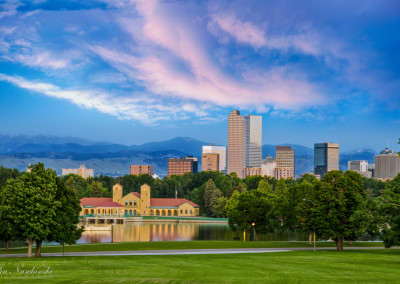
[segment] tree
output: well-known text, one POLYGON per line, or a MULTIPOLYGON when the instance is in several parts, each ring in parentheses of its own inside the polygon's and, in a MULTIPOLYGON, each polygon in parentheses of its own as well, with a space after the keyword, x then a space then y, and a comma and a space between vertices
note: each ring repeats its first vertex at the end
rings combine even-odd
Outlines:
POLYGON ((88 187, 88 191, 91 197, 102 197, 103 195, 106 191, 103 186, 101 182, 93 180, 88 187))
POLYGON ((0 190, 6 183, 8 179, 12 178, 14 179, 20 176, 22 174, 16 169, 11 169, 0 166, 0 190))
MULTIPOLYGON (((9 251, 10 241, 15 240, 17 240, 18 236, 18 229, 14 221, 14 216, 12 208, 8 203, 7 200, 7 196, 5 190, 2 195, 1 190, 0 193, 0 225, 1 223, 0 230, 0 240, 6 242, 6 251, 9 251)), ((11 184, 15 181, 12 178, 6 181, 11 184)))
POLYGON ((250 190, 252 191, 247 191, 240 194, 238 191, 235 191, 227 203, 226 208, 229 226, 234 231, 250 230, 254 226, 255 229, 260 232, 272 232, 274 229, 272 212, 273 208, 270 195, 258 190, 250 190))
POLYGON ((219 197, 217 200, 216 204, 214 206, 214 212, 217 217, 224 218, 226 217, 226 209, 225 209, 228 199, 225 197, 219 197))
POLYGON ((214 207, 217 202, 218 198, 222 196, 222 195, 221 191, 217 188, 212 180, 213 179, 209 179, 205 187, 204 198, 205 211, 208 216, 215 216, 215 214, 214 207))
POLYGON ((56 180, 56 173, 50 169, 45 169, 43 163, 38 164, 30 167, 31 171, 23 173, 21 177, 17 179, 11 179, 2 190, 0 194, 0 200, 2 200, 1 211, 7 214, 13 214, 13 219, 12 228, 19 228, 15 236, 19 239, 25 239, 28 244, 28 257, 32 257, 32 249, 33 245, 36 240, 45 240, 50 232, 50 227, 54 225, 54 218, 56 214, 56 210, 60 203, 54 200, 57 191, 56 180))
POLYGON ((317 232, 323 239, 333 239, 336 243, 337 250, 343 251, 343 243, 344 239, 353 240, 361 234, 361 224, 355 221, 354 215, 362 203, 366 195, 363 185, 361 175, 353 171, 347 171, 343 174, 341 171, 333 170, 324 175, 320 183, 318 183, 315 192, 315 198, 313 206, 315 211, 313 218, 315 218, 314 222, 317 227, 317 232))
MULTIPOLYGON (((79 216, 81 209, 80 202, 77 198, 73 190, 67 187, 61 179, 57 177, 56 180, 57 190, 56 195, 54 200, 59 203, 59 205, 56 210, 56 213, 54 217, 54 221, 52 224, 50 232, 46 239, 51 242, 56 242, 62 244, 73 244, 77 242, 80 238, 84 229, 77 226, 79 222, 79 216)), ((38 255, 40 255, 40 246, 36 248, 38 252, 39 251, 38 255)))
POLYGON ((232 186, 228 191, 227 193, 227 197, 230 198, 232 195, 234 191, 239 191, 237 192, 242 193, 246 191, 247 190, 245 186, 242 182, 238 182, 236 186, 232 186))
POLYGON ((268 182, 264 180, 260 180, 259 184, 258 185, 257 190, 261 191, 265 193, 272 193, 271 190, 271 188, 268 182))
POLYGON ((382 238, 386 248, 400 244, 400 173, 395 178, 387 183, 387 187, 383 194, 382 201, 382 205, 380 211, 380 215, 384 218, 385 222, 382 228, 382 238))

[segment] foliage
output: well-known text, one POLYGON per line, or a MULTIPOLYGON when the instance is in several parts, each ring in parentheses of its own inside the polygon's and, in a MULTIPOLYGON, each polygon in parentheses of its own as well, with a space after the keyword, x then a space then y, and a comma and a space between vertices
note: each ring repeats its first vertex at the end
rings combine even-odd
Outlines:
POLYGON ((227 216, 226 209, 225 209, 228 199, 229 198, 223 197, 219 197, 217 200, 216 204, 214 206, 214 212, 216 217, 222 218, 226 218, 227 216))
POLYGON ((227 203, 226 208, 229 226, 233 231, 240 230, 250 230, 254 226, 255 229, 260 232, 271 232, 274 230, 272 213, 273 206, 272 197, 268 194, 258 190, 253 190, 240 193, 236 190, 227 203))
POLYGON ((362 226, 354 217, 356 211, 360 209, 366 195, 363 185, 361 175, 353 171, 348 171, 344 174, 340 171, 331 171, 324 175, 320 183, 317 183, 315 191, 315 197, 313 201, 315 223, 318 235, 324 239, 332 239, 336 242, 338 251, 343 250, 343 240, 355 240, 361 233, 362 226))
POLYGON ((383 217, 385 222, 384 222, 382 230, 382 238, 385 244, 385 247, 389 247, 394 246, 400 244, 400 174, 398 174, 393 180, 388 182, 387 187, 383 195, 382 201, 382 205, 380 213, 383 217))
POLYGON ((222 194, 220 190, 216 187, 212 179, 209 179, 205 187, 204 197, 204 201, 205 213, 209 216, 215 216, 216 214, 214 206, 216 205, 218 198, 222 196, 222 194))

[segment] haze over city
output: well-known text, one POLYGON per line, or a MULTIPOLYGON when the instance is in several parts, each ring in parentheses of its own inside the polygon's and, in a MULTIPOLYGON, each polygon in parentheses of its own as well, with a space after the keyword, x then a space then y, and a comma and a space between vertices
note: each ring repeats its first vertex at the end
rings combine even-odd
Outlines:
POLYGON ((342 151, 347 151, 368 148, 378 151, 387 146, 397 149, 398 130, 400 121, 399 77, 400 5, 394 1, 338 1, 323 4, 318 2, 202 1, 191 2, 175 1, 86 1, 82 2, 54 1, 5 1, 0 7, 0 110, 0 134, 12 134, 73 136, 128 145, 169 139, 178 136, 186 136, 218 144, 227 144, 227 116, 232 109, 240 109, 243 113, 263 115, 263 144, 295 143, 311 147, 315 142, 332 141, 339 143, 342 151))

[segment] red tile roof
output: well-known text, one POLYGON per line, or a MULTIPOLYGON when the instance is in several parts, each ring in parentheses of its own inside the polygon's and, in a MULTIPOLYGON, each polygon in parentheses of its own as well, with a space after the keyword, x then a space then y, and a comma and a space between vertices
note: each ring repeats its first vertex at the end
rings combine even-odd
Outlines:
POLYGON ((178 207, 183 204, 186 203, 187 203, 193 206, 194 207, 199 207, 198 205, 193 202, 183 198, 151 198, 150 201, 150 206, 153 207, 178 207))
MULTIPOLYGON (((185 203, 187 203, 193 206, 194 207, 199 207, 198 205, 193 202, 183 198, 151 198, 150 201, 150 206, 153 207, 178 207, 185 203)), ((105 207, 126 207, 116 202, 112 202, 112 198, 90 198, 86 197, 88 198, 82 198, 80 201, 82 206, 105 207)), ((131 192, 131 193, 140 198, 140 194, 136 192, 131 192)))
POLYGON ((112 198, 82 198, 80 201, 82 206, 104 207, 124 207, 124 206, 116 202, 114 202, 113 203, 112 198))

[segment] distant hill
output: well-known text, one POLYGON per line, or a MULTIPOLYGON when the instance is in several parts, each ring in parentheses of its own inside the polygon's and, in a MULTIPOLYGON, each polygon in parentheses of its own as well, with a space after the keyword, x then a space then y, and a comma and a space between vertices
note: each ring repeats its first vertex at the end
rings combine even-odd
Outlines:
POLYGON ((135 148, 132 145, 131 148, 137 149, 144 151, 154 151, 175 150, 181 151, 187 153, 191 155, 200 157, 202 153, 202 146, 209 145, 209 143, 204 142, 188 137, 177 137, 170 140, 158 142, 152 142, 146 143, 135 148))
POLYGON ((0 165, 11 168, 16 168, 22 171, 26 170, 28 165, 40 162, 44 163, 46 167, 50 167, 60 175, 62 168, 78 168, 81 164, 85 164, 89 168, 94 168, 95 175, 102 174, 116 176, 129 174, 129 166, 133 164, 148 164, 153 165, 155 174, 163 175, 167 175, 167 159, 170 158, 186 156, 188 154, 178 151, 172 150, 148 152, 137 150, 126 150, 114 153, 75 153, 67 152, 63 153, 53 152, 27 153, 19 153, 0 155, 0 165))

